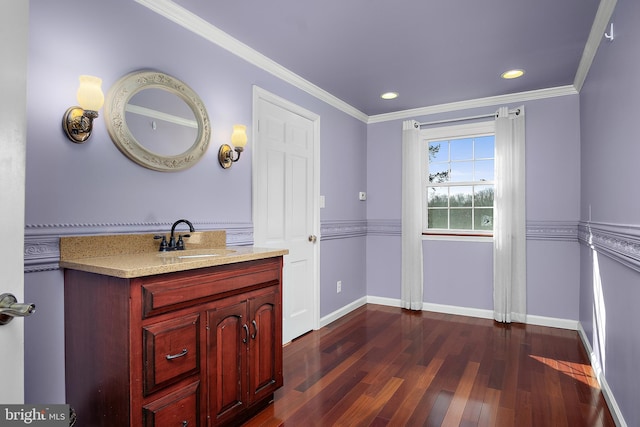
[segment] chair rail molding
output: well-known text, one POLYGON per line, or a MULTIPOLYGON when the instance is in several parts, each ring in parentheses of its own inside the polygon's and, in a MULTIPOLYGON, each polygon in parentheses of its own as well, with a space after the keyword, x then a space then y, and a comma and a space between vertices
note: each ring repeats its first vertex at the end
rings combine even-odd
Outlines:
POLYGON ((321 240, 328 240, 349 238, 358 237, 365 237, 367 234, 367 220, 326 220, 321 222, 321 240))
MULTIPOLYGON (((589 222, 557 221, 528 221, 527 226, 527 240, 580 242, 639 272, 640 272, 640 226, 589 222)), ((24 257, 24 273, 59 269, 59 238, 64 236, 81 235, 148 233, 165 232, 171 227, 172 221, 136 223, 54 224, 27 224, 25 228, 24 257)), ((390 236, 399 237, 401 233, 401 221, 397 219, 374 219, 372 220, 327 220, 321 222, 321 240, 330 240, 371 236, 390 236)), ((253 223, 231 222, 192 221, 197 230, 225 230, 227 234, 227 245, 253 245, 253 223)))
POLYGON ((590 247, 600 253, 607 256, 636 271, 640 272, 640 226, 592 222, 580 222, 578 236, 580 243, 590 247))
POLYGON ((401 221, 400 219, 372 219, 367 222, 367 229, 368 235, 377 236, 401 236, 402 232, 401 221))
POLYGON ((578 221, 528 221, 526 227, 527 240, 571 241, 577 242, 578 238, 578 221))
MULTIPOLYGON (((134 223, 56 224, 26 224, 25 229, 24 256, 24 273, 54 270, 59 269, 59 238, 65 236, 147 233, 167 233, 174 221, 134 223)), ((253 223, 232 222, 191 221, 197 230, 225 230, 227 234, 227 245, 243 246, 253 244, 253 223)))

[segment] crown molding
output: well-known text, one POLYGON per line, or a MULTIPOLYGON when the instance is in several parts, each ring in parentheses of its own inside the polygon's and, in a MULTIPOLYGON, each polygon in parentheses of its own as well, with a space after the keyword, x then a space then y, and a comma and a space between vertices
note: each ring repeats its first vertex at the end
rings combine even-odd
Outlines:
POLYGON ((516 93, 496 96, 475 99, 455 102, 400 111, 370 116, 367 124, 419 117, 435 114, 489 106, 510 104, 556 97, 579 94, 572 84, 558 87, 516 93))
POLYGON ((200 17, 170 0, 134 0, 139 4, 159 14, 263 70, 347 114, 367 124, 384 122, 434 114, 475 108, 514 103, 578 94, 581 89, 603 35, 618 0, 601 0, 573 84, 564 86, 462 101, 417 108, 370 116, 291 71, 245 44, 234 38, 200 17))
POLYGON ((251 64, 300 89, 321 100, 343 112, 365 123, 369 117, 364 113, 291 71, 245 44, 234 38, 193 13, 169 0, 134 0, 138 3, 174 22, 181 26, 243 59, 251 64))
POLYGON ((614 10, 617 0, 601 0, 582 56, 575 76, 573 85, 578 92, 581 90, 601 42, 614 10))

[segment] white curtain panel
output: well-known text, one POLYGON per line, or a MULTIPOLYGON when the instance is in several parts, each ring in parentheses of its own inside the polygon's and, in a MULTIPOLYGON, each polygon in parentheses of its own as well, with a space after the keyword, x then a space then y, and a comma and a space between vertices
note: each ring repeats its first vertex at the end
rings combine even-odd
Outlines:
POLYGON ((496 321, 508 323, 513 322, 526 322, 526 229, 525 206, 525 141, 524 110, 523 106, 510 114, 508 108, 502 106, 497 113, 495 137, 495 187, 494 210, 494 317, 496 321))
POLYGON ((422 310, 423 306, 423 263, 422 240, 422 183, 420 141, 420 126, 418 122, 411 120, 403 121, 402 146, 402 268, 401 291, 401 302, 403 309, 422 310))

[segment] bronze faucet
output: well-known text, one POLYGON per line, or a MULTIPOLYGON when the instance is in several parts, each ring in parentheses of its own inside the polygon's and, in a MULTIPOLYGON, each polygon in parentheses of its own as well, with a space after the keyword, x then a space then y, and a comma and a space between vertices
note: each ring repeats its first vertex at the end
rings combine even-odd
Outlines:
POLYGON ((174 235, 176 226, 181 223, 184 223, 189 226, 189 232, 196 232, 191 222, 185 219, 180 219, 172 225, 170 236, 168 244, 164 235, 160 236, 161 235, 154 236, 154 239, 162 239, 160 243, 159 251, 165 252, 163 251, 185 250, 185 245, 182 237, 190 237, 190 234, 179 235, 176 243, 175 235, 174 235))

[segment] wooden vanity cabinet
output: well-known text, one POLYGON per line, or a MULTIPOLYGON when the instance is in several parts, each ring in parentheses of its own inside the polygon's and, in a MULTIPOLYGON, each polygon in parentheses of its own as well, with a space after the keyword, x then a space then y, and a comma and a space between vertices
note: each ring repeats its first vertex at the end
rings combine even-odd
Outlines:
POLYGON ((66 400, 78 413, 78 426, 210 427, 240 424, 272 401, 275 390, 282 386, 282 256, 146 277, 126 279, 69 269, 65 270, 66 400))

